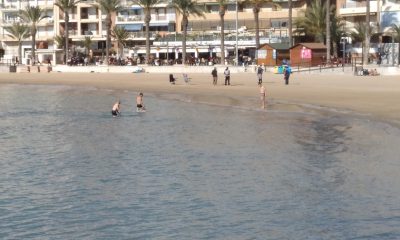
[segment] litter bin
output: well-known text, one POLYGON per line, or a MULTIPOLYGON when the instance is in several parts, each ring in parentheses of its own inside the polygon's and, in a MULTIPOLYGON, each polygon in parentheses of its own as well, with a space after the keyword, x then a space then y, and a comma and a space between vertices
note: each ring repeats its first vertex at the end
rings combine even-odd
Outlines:
POLYGON ((12 73, 16 73, 17 67, 16 65, 10 65, 9 68, 9 72, 12 73))
POLYGON ((278 69, 278 74, 283 74, 284 67, 283 66, 279 66, 278 69))
POLYGON ((273 71, 273 73, 278 74, 278 66, 274 66, 273 71))

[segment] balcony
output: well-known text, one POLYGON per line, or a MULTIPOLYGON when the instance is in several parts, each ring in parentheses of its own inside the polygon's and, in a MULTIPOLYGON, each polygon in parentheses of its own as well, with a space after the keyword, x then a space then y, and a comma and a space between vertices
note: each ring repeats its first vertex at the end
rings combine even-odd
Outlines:
MULTIPOLYGON (((339 10, 339 15, 344 15, 348 16, 357 15, 365 15, 366 13, 366 6, 365 1, 364 3, 360 3, 346 4, 342 5, 340 9, 339 10)), ((377 11, 377 1, 370 1, 370 12, 372 13, 376 13, 377 11)))
POLYGON ((140 15, 137 15, 133 16, 118 16, 117 18, 117 22, 143 22, 144 20, 144 16, 140 15))
POLYGON ((0 4, 0 9, 3 11, 18 11, 20 9, 19 6, 12 4, 0 4))

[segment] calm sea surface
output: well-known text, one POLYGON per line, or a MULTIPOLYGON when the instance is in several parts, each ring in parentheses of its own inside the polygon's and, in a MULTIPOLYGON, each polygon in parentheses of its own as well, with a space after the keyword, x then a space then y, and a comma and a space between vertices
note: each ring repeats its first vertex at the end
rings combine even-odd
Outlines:
POLYGON ((390 125, 347 114, 335 113, 261 111, 190 103, 145 95, 146 113, 134 113, 135 92, 113 91, 54 86, 0 85, 0 239, 400 239, 400 130, 390 125), (122 99, 122 118, 112 118, 110 112, 113 102, 122 99))

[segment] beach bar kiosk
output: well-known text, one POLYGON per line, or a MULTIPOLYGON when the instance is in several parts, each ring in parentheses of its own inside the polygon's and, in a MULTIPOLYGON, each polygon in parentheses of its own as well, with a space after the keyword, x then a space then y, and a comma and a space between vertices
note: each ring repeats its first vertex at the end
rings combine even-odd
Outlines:
POLYGON ((290 48, 290 61, 292 66, 301 66, 305 67, 316 66, 321 65, 326 57, 326 47, 324 44, 320 43, 299 43, 290 48))
POLYGON ((289 53, 289 45, 285 43, 268 43, 270 44, 265 44, 261 45, 259 49, 257 51, 257 65, 274 66, 281 65, 284 59, 288 60, 290 56, 289 53))

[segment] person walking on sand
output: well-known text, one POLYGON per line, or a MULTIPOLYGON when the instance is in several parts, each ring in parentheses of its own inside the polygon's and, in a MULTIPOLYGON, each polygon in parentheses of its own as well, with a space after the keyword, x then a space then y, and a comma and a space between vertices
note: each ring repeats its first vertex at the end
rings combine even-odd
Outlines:
POLYGON ((140 92, 136 98, 137 110, 137 112, 144 112, 145 110, 145 108, 143 102, 143 93, 140 92))
POLYGON ((115 117, 120 116, 121 112, 120 114, 120 106, 121 102, 119 101, 114 104, 111 112, 113 117, 115 117))
POLYGON ((266 97, 266 89, 261 83, 260 85, 260 92, 261 108, 264 109, 265 109, 266 97))
POLYGON ((264 69, 260 66, 262 65, 258 66, 257 70, 258 84, 259 85, 263 84, 262 83, 262 77, 264 69))
POLYGON ((230 71, 228 67, 227 66, 224 72, 225 78, 225 85, 230 85, 230 71))
POLYGON ((211 73, 213 78, 213 84, 214 86, 217 85, 217 81, 218 75, 216 67, 215 66, 211 73))

